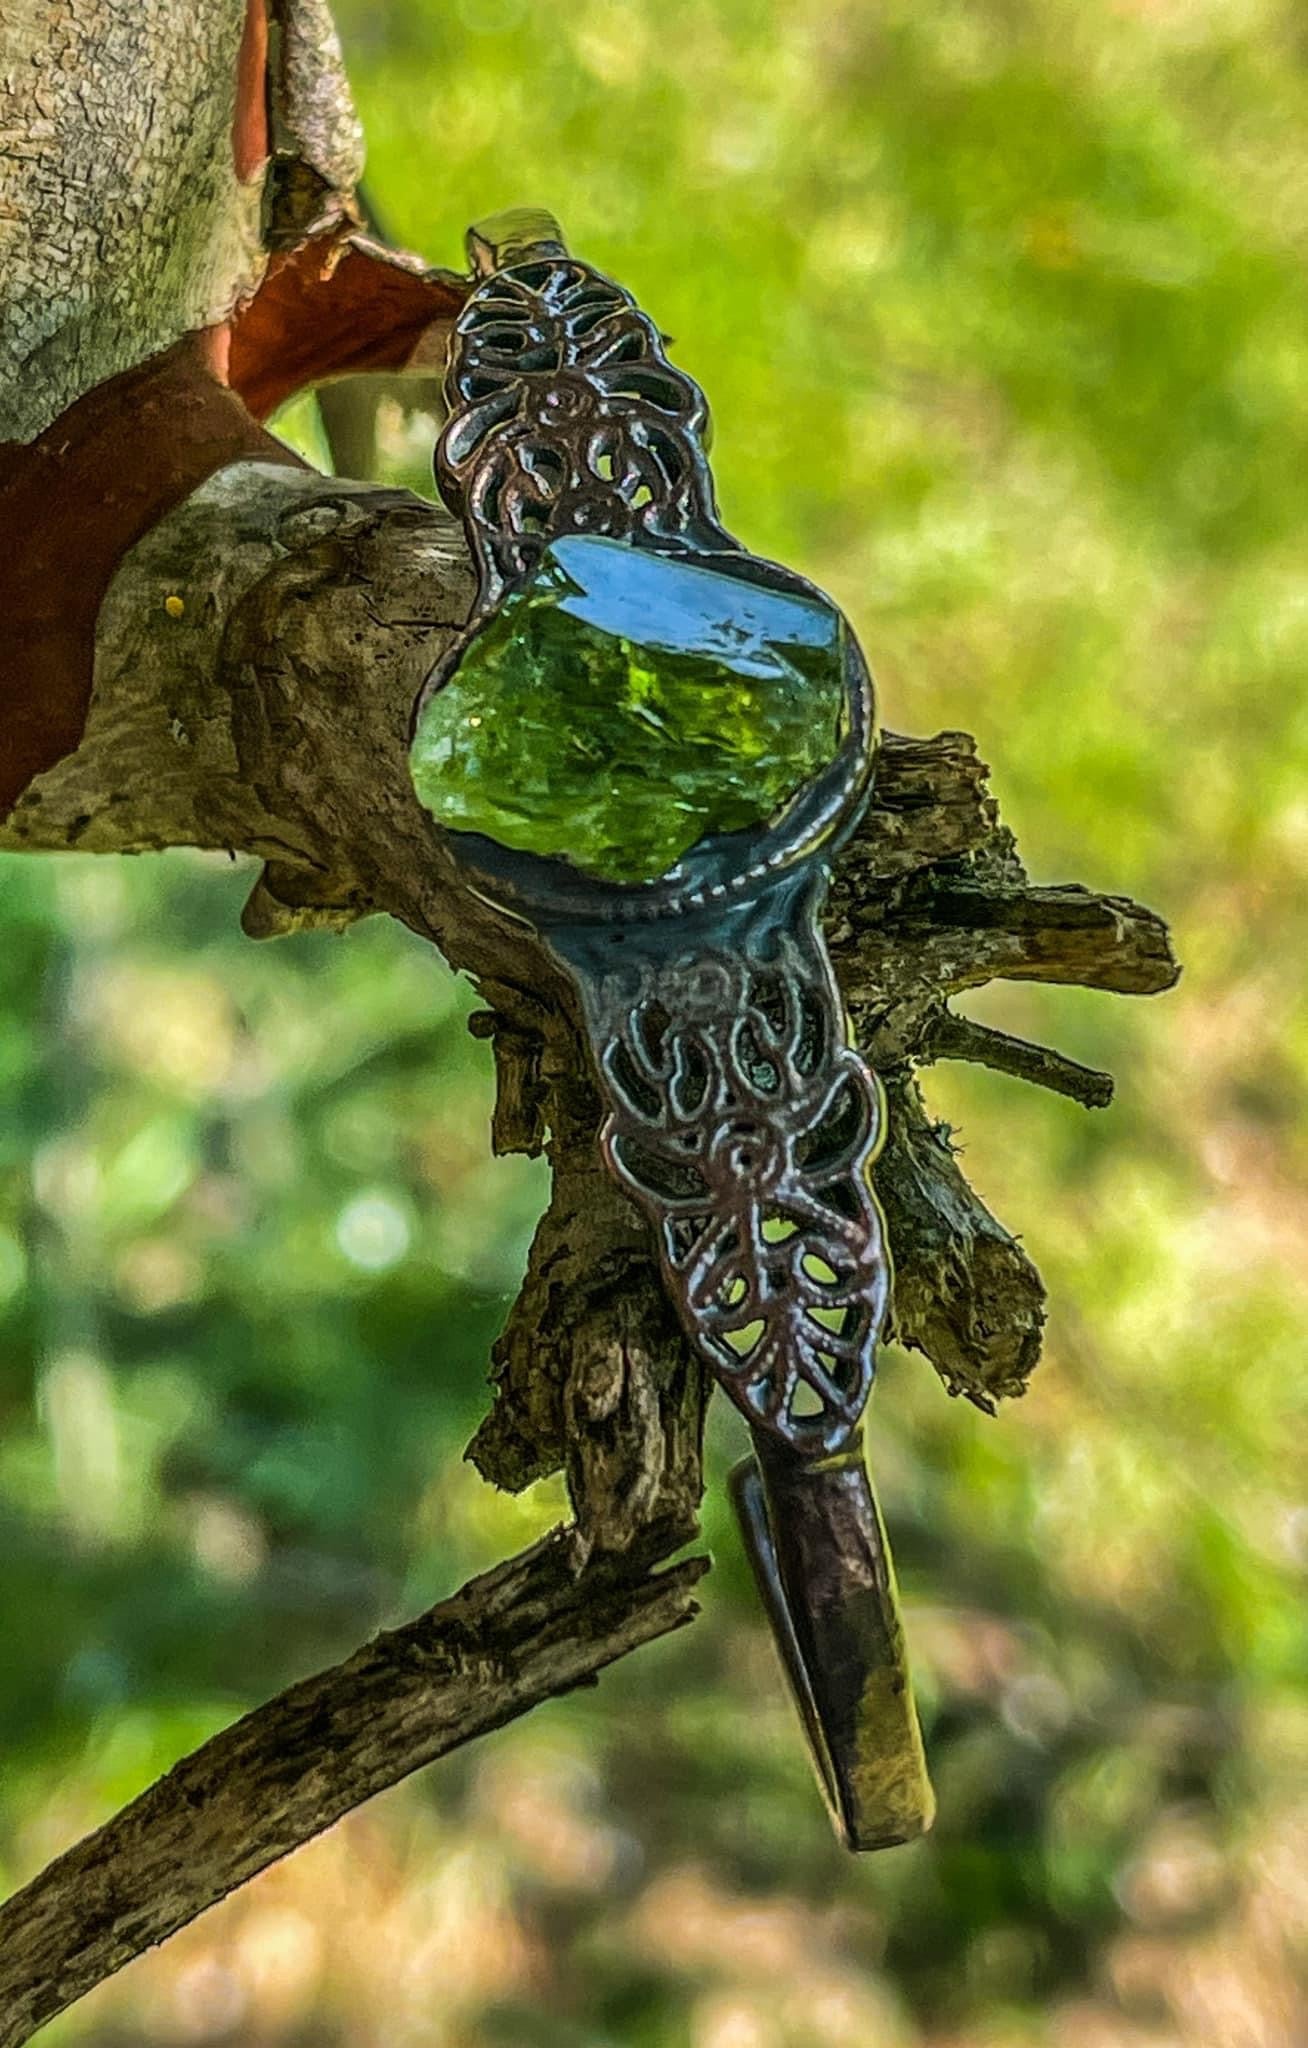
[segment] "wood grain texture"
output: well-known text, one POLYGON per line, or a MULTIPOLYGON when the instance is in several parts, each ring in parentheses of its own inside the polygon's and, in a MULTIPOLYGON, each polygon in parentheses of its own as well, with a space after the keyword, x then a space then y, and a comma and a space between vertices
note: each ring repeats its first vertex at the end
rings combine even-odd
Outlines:
POLYGON ((562 1529, 531 1550, 482 1576, 422 1617, 374 1639, 341 1664, 295 1685, 204 1745, 0 1907, 0 2048, 20 2048, 44 2025, 107 1977, 278 1859, 407 1774, 561 1693, 593 1681, 606 1665, 695 1617, 694 1589, 706 1562, 693 1558, 658 1572, 661 1544, 647 1541, 642 1553, 581 1568, 574 1538, 562 1529))

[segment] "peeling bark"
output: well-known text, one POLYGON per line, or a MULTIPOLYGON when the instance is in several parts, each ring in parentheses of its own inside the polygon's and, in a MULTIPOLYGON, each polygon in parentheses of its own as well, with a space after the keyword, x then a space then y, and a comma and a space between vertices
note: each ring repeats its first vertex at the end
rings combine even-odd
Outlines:
POLYGON ((234 394, 212 375, 193 336, 138 368, 119 374, 77 402, 30 445, 0 447, 0 551, 6 559, 4 720, 0 748, 0 816, 38 775, 74 750, 82 737, 92 693, 98 616, 105 591, 122 555, 201 480, 242 452, 299 467, 291 452, 260 429, 234 394))
POLYGON ((254 290, 267 260, 261 232, 263 169, 244 183, 237 176, 232 140, 245 0, 208 0, 181 20, 175 0, 10 0, 0 34, 0 440, 28 441, 95 385, 161 351, 188 333, 217 326, 254 290))
MULTIPOLYGON (((273 262, 256 298, 238 313, 233 325, 227 375, 254 415, 261 420, 306 384, 373 371, 412 375, 430 387, 434 370, 442 368, 448 335, 464 296, 463 281, 361 235, 351 235, 344 244, 319 240, 273 262)), ((358 387, 327 385, 328 391, 358 387)))

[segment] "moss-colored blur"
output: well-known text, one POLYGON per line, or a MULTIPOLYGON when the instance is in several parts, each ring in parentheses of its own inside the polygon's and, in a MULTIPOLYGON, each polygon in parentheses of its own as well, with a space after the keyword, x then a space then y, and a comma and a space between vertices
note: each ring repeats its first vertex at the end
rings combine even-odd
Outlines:
MULTIPOLYGON (((941 1815, 929 1840, 856 1863, 831 1842, 722 1504, 736 1421, 717 1411, 708 1534, 718 1560, 697 1627, 379 1802, 102 1992, 47 2039, 121 2048, 1295 2048, 1308 2031, 1294 1983, 1307 1932, 1303 1329, 1308 1308, 1308 1031, 1299 1002, 1308 947, 1308 582, 1302 540, 1308 453, 1308 114, 1302 18, 1291 0, 941 0, 460 0, 347 0, 341 23, 370 137, 372 196, 392 235, 452 263, 466 222, 519 200, 553 207, 579 249, 635 288, 711 395, 727 524, 831 589, 873 656, 888 724, 975 730, 1034 873, 1142 895, 1172 918, 1186 979, 1156 1003, 1014 987, 968 1007, 1118 1073, 1118 1103, 1096 1116, 970 1068, 928 1077, 977 1182, 1039 1260, 1053 1293, 1047 1354, 1029 1398, 991 1420, 946 1399, 920 1359, 890 1357, 875 1402, 872 1450, 899 1565, 941 1815)), ((253 946, 235 928, 250 872, 179 855, 155 862, 8 860, 0 904, 0 1644, 0 1880, 17 1882, 223 1720, 524 1540, 560 1501, 496 1499, 459 1460, 545 1185, 535 1166, 488 1160, 486 1050, 465 1035, 466 993, 398 929, 253 946)), ((389 475, 418 476, 423 428, 385 408, 389 475)))

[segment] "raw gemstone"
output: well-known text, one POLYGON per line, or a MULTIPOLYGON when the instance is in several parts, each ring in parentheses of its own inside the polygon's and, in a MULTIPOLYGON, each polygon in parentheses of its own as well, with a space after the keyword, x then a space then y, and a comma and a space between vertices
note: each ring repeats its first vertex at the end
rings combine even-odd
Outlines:
POLYGON ((656 879, 702 838, 766 821, 830 760, 839 742, 843 712, 844 620, 822 599, 776 592, 725 574, 597 536, 559 539, 546 551, 531 582, 509 598, 470 643, 452 677, 425 705, 414 740, 410 767, 419 799, 444 825, 538 855, 562 856, 594 876, 626 884, 656 879))

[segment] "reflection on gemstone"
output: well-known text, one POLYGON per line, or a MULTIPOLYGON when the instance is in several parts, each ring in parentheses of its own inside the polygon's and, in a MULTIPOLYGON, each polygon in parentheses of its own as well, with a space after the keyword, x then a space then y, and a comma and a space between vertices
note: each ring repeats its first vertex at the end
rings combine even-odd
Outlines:
POLYGON ((471 641, 453 675, 423 708, 410 757, 414 785, 423 804, 450 829, 480 833, 516 850, 562 857, 604 880, 629 883, 654 880, 705 836, 755 825, 771 817, 829 762, 839 743, 843 713, 845 621, 821 598, 772 591, 720 572, 603 538, 580 536, 558 540, 546 551, 530 583, 509 597, 471 641))

